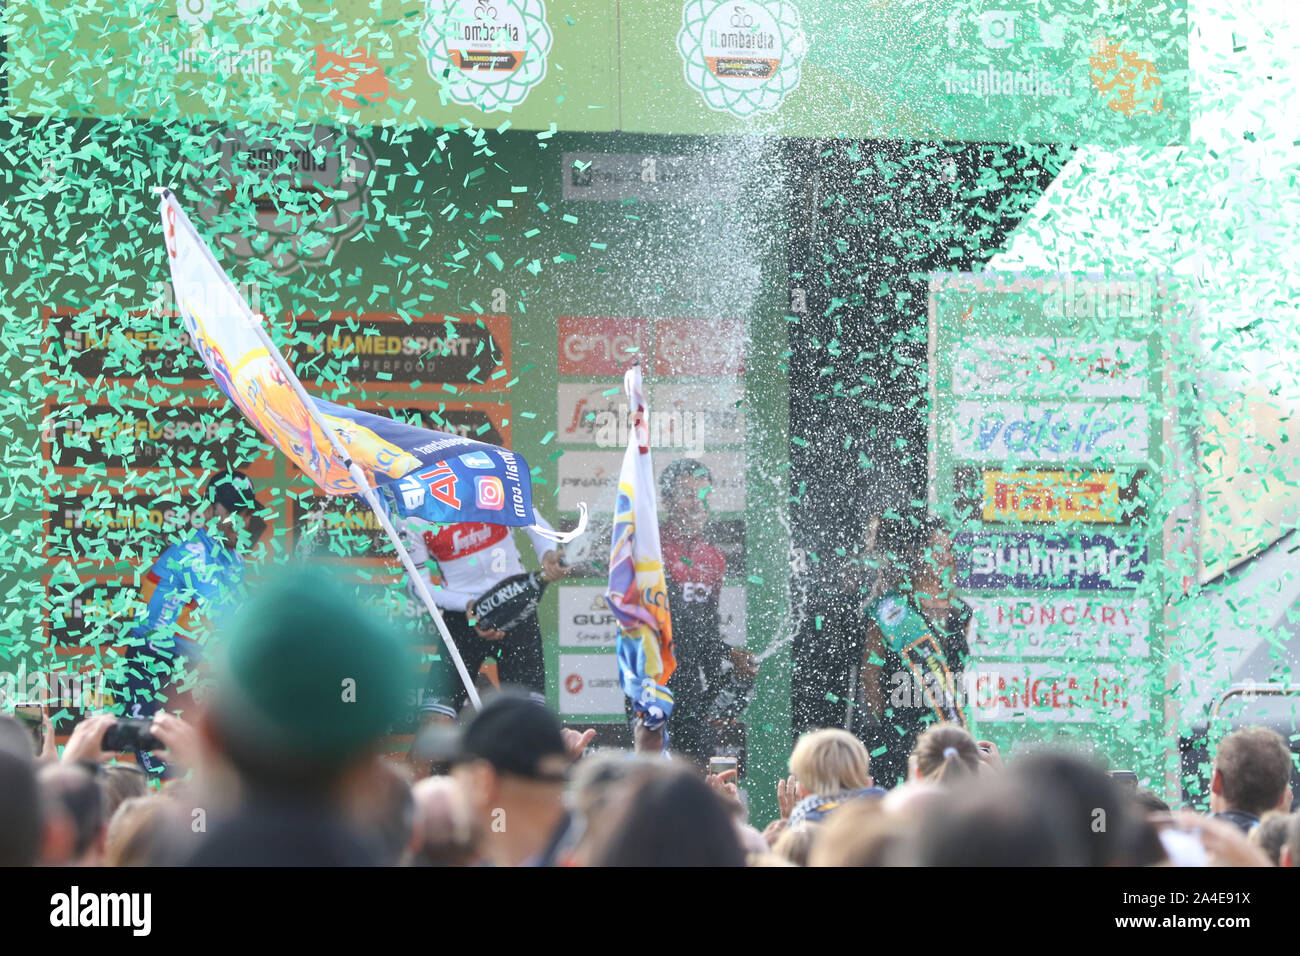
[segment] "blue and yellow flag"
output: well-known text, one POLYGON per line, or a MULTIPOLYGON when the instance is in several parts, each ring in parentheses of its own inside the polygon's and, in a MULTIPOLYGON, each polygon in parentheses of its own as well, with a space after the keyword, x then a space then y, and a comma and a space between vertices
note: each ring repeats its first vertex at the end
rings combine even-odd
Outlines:
POLYGON ((636 363, 625 374, 625 386, 634 415, 633 425, 620 474, 613 526, 606 600, 618 622, 617 655, 621 685, 648 729, 659 729, 672 713, 673 696, 666 686, 676 667, 666 584, 660 545, 653 472, 649 445, 648 412, 642 389, 641 366, 636 363))
MULTIPOLYGON (((165 244, 178 306, 192 342, 219 387, 266 439, 282 451, 328 495, 356 494, 362 490, 290 380, 258 334, 259 317, 254 316, 170 192, 161 191, 161 213, 165 244)), ((497 446, 398 422, 393 419, 318 399, 307 399, 373 488, 390 487, 399 514, 444 523, 476 521, 500 525, 527 526, 534 523, 529 464, 520 456, 497 446)))

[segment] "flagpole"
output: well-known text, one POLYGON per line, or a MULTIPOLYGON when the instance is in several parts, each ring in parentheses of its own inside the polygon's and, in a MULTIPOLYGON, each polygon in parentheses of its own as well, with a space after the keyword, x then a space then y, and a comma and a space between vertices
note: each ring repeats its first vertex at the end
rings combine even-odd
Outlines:
POLYGON ((328 426, 289 365, 277 349, 263 325, 255 317, 240 298, 257 335, 307 410, 313 421, 321 430, 347 468, 351 477, 392 543, 407 573, 422 601, 432 617, 457 669, 475 711, 481 709, 481 701, 456 644, 447 628, 426 580, 419 572, 385 510, 380 504, 377 491, 367 480, 361 468, 351 458, 332 429, 328 426))
MULTIPOLYGON (((225 284, 259 339, 310 416, 348 469, 350 475, 391 541, 411 581, 434 622, 451 655, 471 703, 477 711, 481 709, 481 701, 455 642, 449 633, 426 580, 419 572, 386 513, 379 503, 377 492, 369 483, 360 467, 353 461, 332 428, 328 427, 316 405, 307 394, 297 376, 272 341, 263 324, 248 306, 200 237, 195 233, 198 247, 225 284)), ((174 196, 169 189, 156 188, 164 200, 174 196)), ((192 228, 186 215, 186 224, 192 228)))
POLYGON ((324 421, 319 410, 311 400, 295 374, 278 350, 264 327, 239 298, 258 336, 315 423, 326 437, 347 468, 354 482, 392 543, 411 581, 434 622, 451 656, 475 710, 481 709, 481 701, 456 644, 450 634, 424 577, 420 574, 387 514, 379 502, 377 490, 371 486, 360 467, 351 458, 332 429, 324 421))

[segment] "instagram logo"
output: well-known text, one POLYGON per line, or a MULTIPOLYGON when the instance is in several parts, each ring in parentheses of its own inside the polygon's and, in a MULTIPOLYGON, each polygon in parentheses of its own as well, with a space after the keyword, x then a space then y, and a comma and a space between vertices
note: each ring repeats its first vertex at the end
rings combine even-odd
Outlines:
POLYGON ((980 38, 983 44, 989 49, 1006 49, 1016 37, 1015 28, 1017 13, 1004 10, 992 10, 982 14, 979 23, 980 38))
POLYGON ((500 510, 504 509, 505 499, 503 487, 499 478, 492 476, 478 476, 476 480, 476 497, 478 507, 488 510, 500 510))

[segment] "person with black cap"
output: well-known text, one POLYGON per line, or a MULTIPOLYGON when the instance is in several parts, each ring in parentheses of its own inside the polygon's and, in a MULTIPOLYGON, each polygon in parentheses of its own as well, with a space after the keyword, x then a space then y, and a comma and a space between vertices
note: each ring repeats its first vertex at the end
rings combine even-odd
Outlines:
POLYGON ((560 721, 542 705, 525 697, 502 693, 488 700, 463 731, 456 746, 452 774, 465 793, 483 836, 481 854, 488 862, 500 866, 550 866, 560 863, 571 821, 563 799, 573 751, 566 743, 560 721))
MULTIPOLYGON (((150 717, 171 697, 183 666, 196 666, 202 657, 202 645, 197 639, 192 618, 200 608, 207 621, 217 621, 235 609, 242 600, 245 566, 242 554, 261 530, 262 522, 254 513, 256 505, 252 480, 237 470, 215 474, 202 492, 207 505, 196 516, 199 520, 157 558, 141 584, 141 596, 144 607, 130 636, 124 695, 128 715, 135 718, 150 717)), ((143 769, 161 775, 166 765, 144 749, 135 753, 143 769)))

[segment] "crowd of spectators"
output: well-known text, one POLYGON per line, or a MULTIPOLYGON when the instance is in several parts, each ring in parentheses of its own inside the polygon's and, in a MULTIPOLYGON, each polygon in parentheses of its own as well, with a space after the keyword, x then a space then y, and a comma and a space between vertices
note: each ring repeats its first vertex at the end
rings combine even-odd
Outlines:
POLYGON ((749 794, 751 803, 766 798, 780 816, 760 832, 748 820, 772 815, 745 804, 731 775, 709 776, 662 752, 662 740, 642 733, 631 751, 589 751, 593 733, 565 728, 554 714, 527 697, 499 693, 459 725, 417 740, 435 773, 414 780, 417 761, 398 764, 380 754, 386 733, 400 709, 403 660, 400 640, 309 570, 265 589, 233 627, 211 699, 190 721, 160 711, 150 726, 175 774, 161 784, 103 750, 103 739, 116 717, 89 717, 77 725, 61 754, 48 745, 39 754, 19 722, 0 716, 0 866, 46 865, 591 866, 927 866, 1300 865, 1300 815, 1290 812, 1292 756, 1283 737, 1262 727, 1237 730, 1218 743, 1214 753, 1209 814, 1171 810, 1156 793, 1130 788, 1082 756, 1044 750, 1004 762, 996 746, 951 723, 936 723, 921 733, 907 759, 907 779, 889 790, 876 785, 867 747, 846 730, 820 729, 800 736, 789 758, 789 773, 772 794, 749 794))

